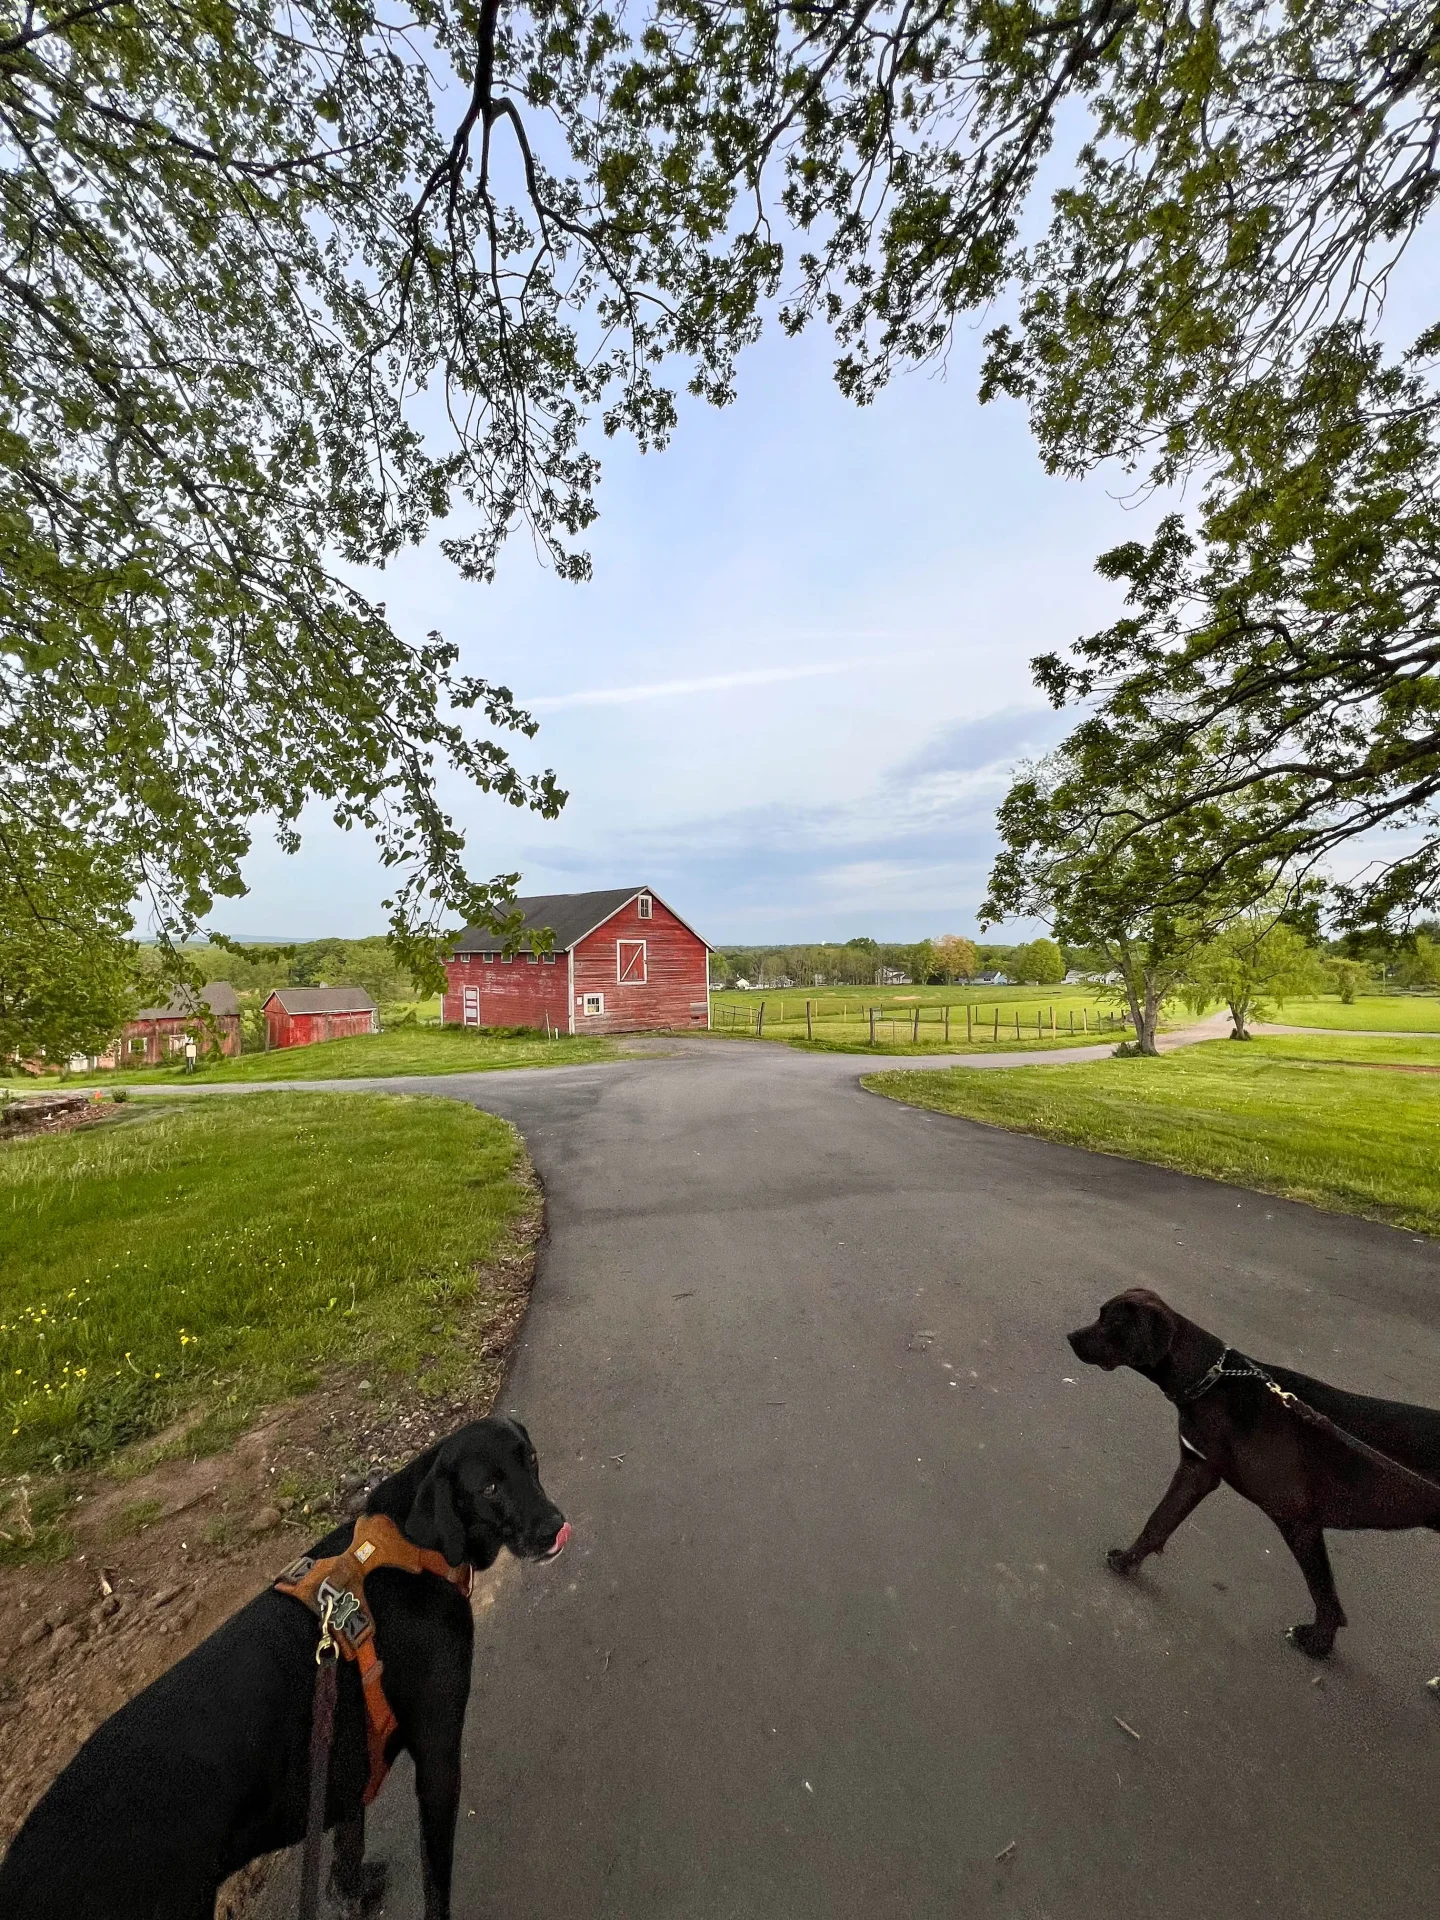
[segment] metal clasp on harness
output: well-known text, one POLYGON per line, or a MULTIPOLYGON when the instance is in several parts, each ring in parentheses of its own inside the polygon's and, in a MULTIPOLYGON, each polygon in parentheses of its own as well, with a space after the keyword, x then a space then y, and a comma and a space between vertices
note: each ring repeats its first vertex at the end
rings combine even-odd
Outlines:
POLYGON ((339 1649, 331 1631, 337 1596, 333 1589, 324 1598, 321 1619, 321 1630, 315 1656, 317 1666, 338 1659, 339 1649))
POLYGON ((332 1630, 343 1635, 353 1644, 357 1644, 369 1628, 370 1620, 358 1597, 348 1589, 336 1586, 327 1578, 320 1585, 316 1598, 323 1607, 329 1607, 332 1630))

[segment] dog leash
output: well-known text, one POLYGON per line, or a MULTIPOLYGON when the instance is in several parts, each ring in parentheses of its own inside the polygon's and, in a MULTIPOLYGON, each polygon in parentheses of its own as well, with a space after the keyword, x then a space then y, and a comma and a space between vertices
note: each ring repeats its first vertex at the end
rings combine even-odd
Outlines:
POLYGON ((332 1593, 326 1596, 315 1658, 317 1669, 313 1698, 309 1759, 309 1794, 297 1920, 316 1920, 319 1904, 321 1859, 323 1847, 330 1761, 338 1686, 339 1647, 332 1634, 332 1618, 337 1597, 332 1593))
POLYGON ((1254 1379, 1259 1381, 1295 1416, 1332 1436, 1376 1466, 1431 1493, 1440 1493, 1440 1483, 1402 1464, 1347 1431, 1293 1392, 1285 1389, 1259 1364, 1227 1346, 1213 1365, 1191 1388, 1169 1397, 1177 1407, 1191 1404, 1207 1393, 1222 1379, 1254 1379), (1227 1365, 1231 1360, 1240 1362, 1238 1366, 1227 1365))

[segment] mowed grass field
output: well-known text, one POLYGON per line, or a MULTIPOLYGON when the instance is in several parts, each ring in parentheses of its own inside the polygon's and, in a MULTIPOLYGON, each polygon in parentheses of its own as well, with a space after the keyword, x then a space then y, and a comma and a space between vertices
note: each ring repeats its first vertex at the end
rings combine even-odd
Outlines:
MULTIPOLYGON (((73 1084, 124 1087, 164 1084, 223 1083, 364 1078, 486 1071, 517 1067, 574 1065, 612 1058, 616 1052, 613 1042, 594 1036, 548 1038, 538 1032, 488 1034, 484 1029, 401 1027, 378 1034, 354 1036, 311 1045, 243 1055, 215 1063, 198 1065, 195 1075, 186 1075, 183 1065, 96 1072, 73 1076, 73 1084)), ((47 1076, 40 1081, 12 1080, 9 1084, 23 1090, 66 1083, 47 1076)))
POLYGON ((1335 996, 1289 1001, 1272 1016, 1277 1023, 1341 1030, 1434 1033, 1440 1036, 1440 995, 1416 994, 1359 997, 1347 1006, 1335 996))
POLYGON ((460 1309, 476 1306, 483 1266, 505 1250, 514 1225, 534 1203, 519 1138, 507 1124, 457 1102, 390 1095, 294 1093, 230 1100, 130 1102, 110 1121, 68 1134, 16 1141, 0 1148, 0 1475, 89 1466, 190 1412, 202 1417, 191 1448, 237 1430, 261 1406, 308 1388, 328 1362, 415 1375, 441 1389, 466 1360, 451 1327, 460 1309))
POLYGON ((1140 1160, 1433 1233, 1440 1232, 1440 1042, 1336 1035, 1210 1041, 1155 1059, 1115 1059, 1066 1067, 883 1073, 865 1076, 866 1087, 901 1101, 1082 1147, 1140 1160))
POLYGON ((870 1009, 876 1009, 876 1048, 890 1054, 1007 1050, 1085 1044, 1109 1037, 1121 1040, 1128 1032, 1122 1002, 1091 987, 970 988, 960 985, 930 987, 733 990, 712 992, 712 1028, 721 1034, 779 1040, 827 1051, 870 1051, 870 1009))

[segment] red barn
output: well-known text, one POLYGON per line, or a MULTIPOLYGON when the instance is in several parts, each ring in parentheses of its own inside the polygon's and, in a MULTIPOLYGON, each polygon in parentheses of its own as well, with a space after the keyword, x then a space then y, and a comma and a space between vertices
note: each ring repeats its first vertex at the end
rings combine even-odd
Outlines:
POLYGON ((524 898, 515 902, 524 914, 524 934, 513 953, 502 952, 502 944, 489 929, 471 928, 461 935, 447 964, 448 986, 441 1005, 443 1025, 536 1027, 564 1033, 609 1033, 659 1028, 709 1027, 709 945, 648 888, 633 888, 524 898), (555 935, 550 953, 533 951, 528 935, 547 929, 555 935))
POLYGON ((133 1067, 164 1064, 169 1058, 182 1055, 187 1038, 193 1037, 202 1056, 214 1044, 225 1057, 237 1055, 241 1049, 240 1003, 234 987, 227 983, 218 982, 205 985, 196 997, 188 988, 180 988, 166 1004, 139 1009, 125 1025, 118 1049, 109 1056, 99 1056, 96 1064, 115 1065, 118 1056, 119 1064, 133 1067))
POLYGON ((267 1048, 275 1049, 302 1046, 358 1034, 371 1034, 379 1031, 378 1009, 368 993, 360 987, 322 988, 287 987, 273 991, 263 1005, 267 1026, 267 1048))

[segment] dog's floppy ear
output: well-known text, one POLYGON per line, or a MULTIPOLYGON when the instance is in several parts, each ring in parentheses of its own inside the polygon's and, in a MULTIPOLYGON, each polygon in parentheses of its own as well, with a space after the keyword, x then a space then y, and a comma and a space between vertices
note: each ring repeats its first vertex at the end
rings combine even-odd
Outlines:
POLYGON ((454 1474, 446 1463, 438 1460, 422 1481, 405 1522, 404 1532, 417 1546, 438 1550, 451 1566, 458 1566, 466 1560, 466 1527, 456 1507, 456 1486, 454 1474))
POLYGON ((1140 1368, 1152 1368, 1159 1365, 1169 1352, 1175 1335, 1174 1316, 1158 1297, 1138 1290, 1114 1303, 1123 1310, 1125 1324, 1122 1336, 1126 1350, 1128 1364, 1140 1368))

